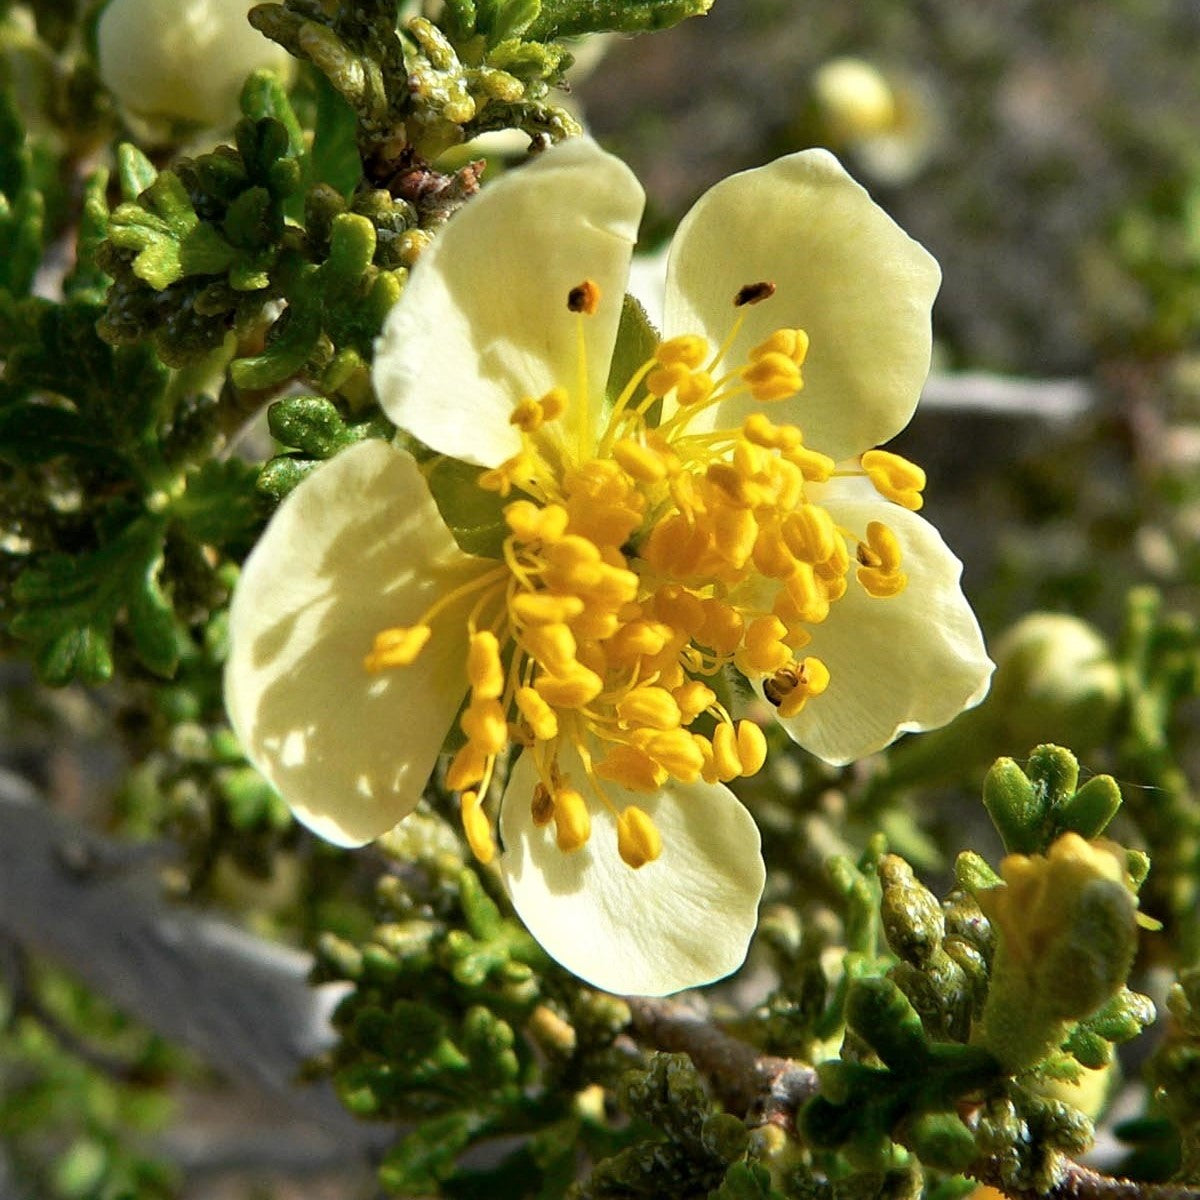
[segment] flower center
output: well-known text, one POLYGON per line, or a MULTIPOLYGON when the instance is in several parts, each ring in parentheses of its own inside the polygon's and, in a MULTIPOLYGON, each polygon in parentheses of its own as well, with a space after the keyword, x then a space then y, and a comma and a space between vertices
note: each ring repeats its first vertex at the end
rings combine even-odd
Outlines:
MULTIPOLYGON (((480 477, 480 485, 507 498, 503 564, 466 586, 480 593, 467 622, 469 699, 459 722, 467 739, 447 768, 447 786, 460 793, 464 829, 475 856, 486 862, 494 855, 493 834, 483 804, 497 760, 514 743, 532 753, 540 781, 529 801, 535 825, 553 825, 558 848, 571 853, 589 841, 595 804, 614 813, 621 859, 636 868, 659 857, 662 839, 650 816, 635 804, 618 809, 607 784, 644 795, 657 793, 670 780, 713 783, 756 774, 766 759, 766 737, 754 721, 733 719, 712 685, 729 666, 756 682, 783 719, 794 717, 829 685, 830 673, 820 659, 799 654, 847 588, 852 564, 857 583, 874 597, 895 597, 906 585, 899 544, 890 527, 873 521, 862 536, 839 526, 813 494, 835 474, 865 474, 883 495, 909 508, 920 507, 923 471, 889 452, 873 450, 850 472, 805 444, 800 429, 754 411, 737 429, 693 430, 698 413, 746 394, 764 406, 800 392, 808 337, 801 329, 778 329, 733 367, 726 362, 748 306, 771 298, 773 284, 748 284, 734 299, 739 314, 725 343, 715 350, 698 334, 671 338, 634 372, 596 437, 586 389, 584 322, 598 306, 598 288, 585 280, 567 298, 580 327, 580 380, 574 398, 563 388, 515 404, 510 421, 522 434, 519 453, 480 477), (576 779, 561 764, 567 746, 583 768, 576 779)), ((463 591, 442 597, 417 625, 380 632, 365 662, 371 672, 412 663, 431 635, 431 620, 463 591)))

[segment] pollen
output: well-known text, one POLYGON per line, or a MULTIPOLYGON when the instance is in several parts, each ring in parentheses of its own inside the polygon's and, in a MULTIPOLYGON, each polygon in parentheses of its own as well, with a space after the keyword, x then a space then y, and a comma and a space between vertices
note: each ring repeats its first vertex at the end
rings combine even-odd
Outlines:
POLYGON ((878 449, 842 466, 805 440, 802 428, 745 408, 752 401, 764 406, 800 393, 810 348, 805 330, 781 325, 735 362, 733 349, 751 306, 779 302, 774 284, 749 284, 737 294, 732 329, 721 344, 695 333, 661 342, 611 400, 590 394, 584 318, 598 310, 600 291, 590 279, 570 291, 568 306, 576 316, 579 363, 553 388, 514 395, 510 418, 520 446, 510 458, 481 472, 479 486, 503 496, 503 542, 492 570, 437 599, 418 620, 379 632, 363 661, 368 673, 412 668, 430 639, 446 637, 465 650, 464 704, 458 721, 465 739, 446 769, 446 786, 460 795, 464 837, 483 863, 497 853, 488 800, 493 778, 514 748, 531 755, 541 781, 522 803, 555 852, 616 854, 638 870, 664 853, 664 835, 646 809, 626 802, 630 793, 664 803, 673 785, 733 783, 761 771, 768 755, 767 736, 753 720, 734 721, 720 700, 717 680, 732 668, 757 686, 782 719, 794 717, 830 687, 830 672, 819 658, 802 653, 849 587, 885 602, 906 587, 902 545, 893 528, 876 520, 862 529, 843 528, 821 502, 825 484, 843 474, 864 475, 887 500, 918 508, 925 474, 901 457, 878 449), (595 836, 603 814, 617 828, 617 847, 595 836), (451 630, 445 610, 466 611, 465 629, 451 630), (722 427, 724 411, 738 411, 737 426, 722 427))

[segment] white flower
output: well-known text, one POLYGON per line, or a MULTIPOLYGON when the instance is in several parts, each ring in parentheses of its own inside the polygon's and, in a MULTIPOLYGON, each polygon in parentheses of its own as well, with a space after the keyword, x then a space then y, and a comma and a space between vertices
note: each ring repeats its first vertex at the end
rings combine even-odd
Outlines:
POLYGON ((238 100, 245 78, 259 67, 290 72, 292 60, 285 50, 248 24, 247 13, 257 0, 110 0, 97 25, 97 40, 100 77, 125 108, 143 117, 192 122, 209 126, 231 125, 239 117, 238 100))
POLYGON ((580 138, 499 180, 461 211, 420 260, 376 347, 375 385, 387 415, 435 451, 483 468, 479 484, 500 494, 508 532, 501 559, 471 558, 456 546, 411 455, 377 441, 350 448, 305 481, 281 507, 247 564, 233 604, 226 701, 248 753, 310 827, 343 846, 375 838, 412 809, 456 720, 468 738, 448 767, 472 850, 485 862, 496 853, 488 789, 498 758, 520 749, 499 806, 499 869, 519 914, 550 954, 585 979, 613 991, 658 995, 719 978, 739 966, 753 930, 764 876, 756 827, 724 782, 760 769, 767 745, 755 723, 735 720, 708 685, 736 667, 774 707, 791 737, 830 762, 848 762, 909 731, 940 725, 983 696, 992 667, 959 584, 960 565, 916 509, 924 475, 908 462, 873 448, 908 422, 928 368, 936 266, 823 151, 795 155, 725 181, 705 195, 679 228, 669 266, 663 340, 629 380, 607 381, 643 193, 624 165, 580 138))

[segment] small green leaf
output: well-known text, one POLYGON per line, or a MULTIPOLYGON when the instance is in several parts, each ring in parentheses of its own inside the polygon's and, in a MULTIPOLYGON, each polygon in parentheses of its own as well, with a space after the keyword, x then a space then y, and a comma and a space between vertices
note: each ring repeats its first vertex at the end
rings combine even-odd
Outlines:
POLYGON ((433 1194, 440 1192, 439 1184, 453 1173, 458 1156, 469 1144, 479 1121, 469 1114, 457 1113, 422 1123, 388 1153, 380 1169, 380 1180, 390 1192, 405 1195, 433 1194))
POLYGON ((86 555, 48 555, 26 569, 16 581, 12 593, 21 609, 11 623, 12 634, 31 643, 40 674, 47 683, 59 685, 77 678, 88 683, 105 682, 112 674, 112 640, 118 616, 125 611, 135 651, 145 666, 164 677, 174 672, 178 657, 175 619, 157 581, 162 562, 165 520, 145 515, 134 520, 111 541, 86 555))
POLYGON ((209 460, 189 476, 184 494, 171 505, 170 513, 195 540, 204 544, 223 548, 239 542, 253 531, 261 518, 261 503, 256 487, 259 472, 253 464, 237 459, 209 460))

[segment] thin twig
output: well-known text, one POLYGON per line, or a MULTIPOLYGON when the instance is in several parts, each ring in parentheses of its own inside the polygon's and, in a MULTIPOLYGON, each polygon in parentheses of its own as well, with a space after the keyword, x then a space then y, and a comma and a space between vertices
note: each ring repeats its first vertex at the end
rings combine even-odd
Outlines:
MULTIPOLYGON (((774 1124, 793 1131, 797 1109, 820 1089, 815 1069, 785 1058, 760 1054, 755 1048, 724 1031, 703 1015, 675 1001, 644 998, 628 999, 634 1031, 642 1043, 660 1050, 688 1053, 698 1070, 708 1079, 718 1100, 731 1112, 742 1114, 754 1124, 774 1124)), ((1174 1183, 1149 1183, 1111 1177, 1074 1162, 1067 1163, 1062 1179, 1047 1192, 1005 1187, 999 1161, 988 1159, 973 1165, 969 1175, 1000 1190, 1011 1200, 1200 1200, 1200 1188, 1174 1183)))
POLYGON ((1011 1200, 1200 1200, 1200 1188, 1176 1183, 1152 1183, 1108 1176, 1073 1161, 1067 1164, 1063 1178, 1047 1192, 1039 1192, 1032 1189, 1013 1189, 1002 1182, 999 1165, 994 1159, 973 1165, 969 1173, 973 1178, 995 1187, 1011 1200))
POLYGON ((659 1050, 687 1052, 700 1072, 708 1078, 718 1099, 729 1111, 742 1114, 754 1124, 779 1124, 791 1129, 797 1108, 819 1088, 814 1068, 780 1057, 761 1054, 753 1047, 727 1033, 700 1014, 675 1001, 632 997, 629 1002, 633 1025, 641 1040, 659 1050))

